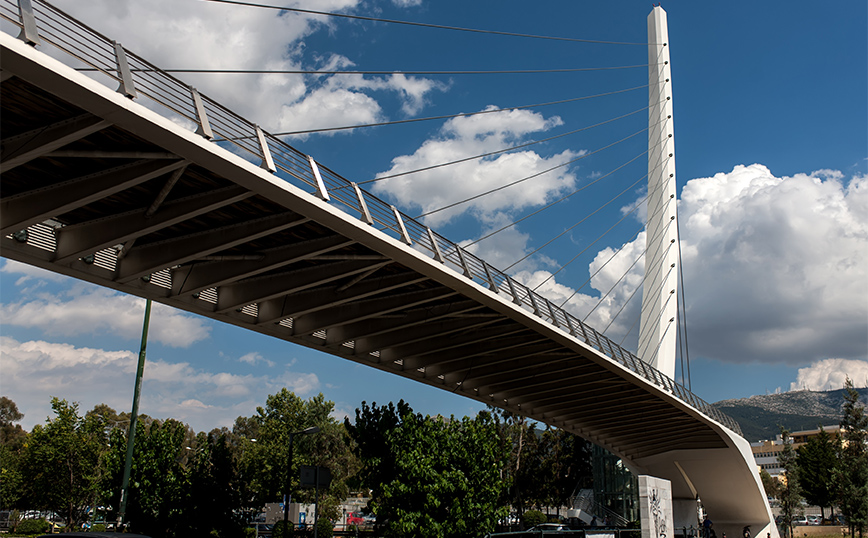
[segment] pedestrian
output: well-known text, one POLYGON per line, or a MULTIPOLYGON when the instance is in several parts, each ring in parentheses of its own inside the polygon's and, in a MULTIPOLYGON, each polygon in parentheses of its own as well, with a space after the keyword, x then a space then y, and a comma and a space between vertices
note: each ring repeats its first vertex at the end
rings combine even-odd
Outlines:
POLYGON ((711 538, 713 524, 707 514, 706 515, 702 525, 703 527, 703 538, 711 538))

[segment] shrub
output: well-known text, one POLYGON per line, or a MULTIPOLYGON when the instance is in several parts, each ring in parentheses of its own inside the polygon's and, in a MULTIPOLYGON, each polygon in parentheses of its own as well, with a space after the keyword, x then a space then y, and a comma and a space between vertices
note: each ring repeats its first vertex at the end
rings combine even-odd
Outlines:
POLYGON ((322 518, 318 520, 316 525, 317 529, 317 533, 318 537, 327 538, 331 538, 333 535, 333 524, 328 518, 322 518))
POLYGON ((288 525, 284 530, 284 523, 281 519, 274 524, 272 531, 273 538, 290 538, 294 534, 292 530, 292 526, 288 525))
POLYGON ((48 532, 50 525, 45 519, 26 519, 19 523, 16 529, 17 533, 26 535, 37 534, 42 534, 48 532))
POLYGON ((525 528, 529 528, 541 524, 546 523, 547 519, 546 515, 540 511, 536 510, 529 510, 523 513, 522 518, 525 528))
POLYGON ((93 524, 90 530, 93 532, 105 532, 106 528, 105 524, 97 523, 99 524, 93 524))

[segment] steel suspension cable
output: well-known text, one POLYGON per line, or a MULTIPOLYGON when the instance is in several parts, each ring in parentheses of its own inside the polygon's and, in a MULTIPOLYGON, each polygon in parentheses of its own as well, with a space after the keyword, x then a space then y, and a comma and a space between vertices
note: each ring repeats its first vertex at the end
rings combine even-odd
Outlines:
MULTIPOLYGON (((652 291, 651 299, 658 300, 660 295, 663 293, 663 288, 661 287, 652 291)), ((664 304, 664 308, 660 312, 656 320, 657 324, 661 320, 664 313, 665 307, 671 299, 671 292, 664 304)), ((649 333, 645 333, 645 337, 643 339, 641 332, 641 327, 640 329, 639 348, 642 348, 642 343, 646 341, 650 338, 649 333)), ((674 268, 670 266, 664 278, 668 278, 674 268)), ((667 248, 665 252, 667 253, 671 249, 672 245, 670 244, 667 248)))
POLYGON ((381 176, 376 178, 358 183, 360 185, 407 175, 460 163, 516 150, 540 143, 549 141, 590 129, 619 120, 642 111, 646 110, 650 107, 647 106, 629 113, 592 125, 542 139, 494 151, 439 164, 385 176, 381 176))
POLYGON ((606 262, 605 262, 580 286, 565 300, 560 304, 560 308, 564 308, 564 305, 570 300, 586 285, 603 269, 626 247, 626 245, 635 240, 641 232, 646 228, 642 225, 630 239, 619 247, 606 262))
MULTIPOLYGON (((628 187, 612 198, 607 202, 601 206, 595 211, 578 222, 565 230, 552 239, 551 239, 543 245, 506 268, 504 271, 508 270, 517 264, 523 261, 554 241, 586 220, 597 213, 605 207, 619 198, 625 193, 634 187, 638 183, 649 176, 645 174, 628 187)), ((563 269, 586 251, 592 245, 602 239, 602 235, 596 240, 565 264, 560 267, 557 271, 546 279, 538 284, 534 289, 534 291, 556 275, 563 269)), ((582 188, 588 187, 626 166, 648 152, 648 150, 646 150, 638 155, 604 176, 600 177, 595 181, 582 188)), ((575 192, 552 203, 536 212, 513 223, 516 224, 521 221, 567 198, 576 193, 575 192)), ((478 242, 489 237, 494 234, 510 226, 507 226, 482 238, 478 239, 473 243, 478 242)), ((636 211, 643 201, 649 199, 646 195, 630 213, 636 211)), ((614 225, 616 226, 622 222, 626 215, 614 225)), ((602 234, 604 235, 613 229, 611 228, 602 234)))
POLYGON ((556 275, 561 271, 568 266, 591 247, 603 238, 608 233, 622 222, 630 215, 636 211, 641 206, 638 203, 632 210, 627 213, 613 225, 599 236, 593 242, 589 244, 569 261, 561 266, 560 268, 534 287, 532 291, 536 291, 541 286, 556 275))
MULTIPOLYGON (((422 214, 416 217, 418 219, 471 201, 515 185, 542 175, 557 169, 567 166, 627 140, 650 129, 646 127, 630 135, 610 144, 571 160, 540 172, 465 199, 422 214)), ((466 246, 474 244, 487 238, 494 234, 499 232, 516 224, 521 221, 517 221, 509 225, 475 241, 466 246)), ((591 185, 590 183, 583 188, 591 185)))
MULTIPOLYGON (((575 68, 526 69, 481 70, 341 70, 267 69, 231 69, 227 68, 219 69, 169 68, 154 69, 150 68, 132 68, 131 72, 141 72, 158 71, 168 73, 201 74, 290 74, 313 75, 373 75, 378 76, 397 75, 470 75, 507 74, 547 74, 619 70, 651 67, 660 64, 637 64, 635 65, 575 68)), ((92 67, 77 67, 76 71, 96 71, 99 69, 92 67)))
POLYGON ((284 11, 333 17, 413 26, 466 32, 538 39, 584 43, 649 46, 649 43, 629 42, 597 40, 520 33, 442 25, 409 21, 327 12, 246 2, 235 0, 204 0, 211 2, 284 11))
MULTIPOLYGON (((678 310, 683 319, 683 330, 684 334, 683 341, 685 351, 682 360, 686 358, 687 370, 687 382, 688 390, 692 390, 692 383, 690 373, 689 351, 687 327, 686 306, 686 297, 684 283, 684 278, 682 260, 682 254, 680 236, 680 223, 676 218, 676 231, 678 247, 678 267, 681 292, 682 307, 678 310)), ((676 216, 677 214, 677 204, 676 206, 676 216)), ((682 372, 682 379, 684 377, 682 372)))
MULTIPOLYGON (((608 330, 611 326, 617 319, 626 307, 632 300, 638 291, 642 286, 636 286, 627 299, 615 315, 610 321, 602 332, 605 335, 608 330)), ((647 249, 640 254, 640 259, 647 251, 647 249)))
MULTIPOLYGON (((542 175, 556 169, 564 167, 618 144, 650 129, 649 126, 608 145, 583 155, 577 158, 540 172, 505 185, 490 190, 471 197, 420 215, 416 217, 418 219, 468 202, 473 200, 504 189, 514 185, 542 175)), ((490 237, 527 219, 559 202, 596 183, 602 179, 602 177, 561 198, 526 216, 484 236, 466 245, 468 247, 490 237)), ((647 150, 638 156, 633 158, 630 162, 648 151, 647 150)))
MULTIPOLYGON (((629 272, 647 252, 647 246, 634 261, 631 265, 621 276, 616 282, 600 299, 591 311, 588 312, 583 319, 584 322, 603 302, 619 283, 626 277, 629 272)), ((615 256, 614 254, 607 262, 612 260, 615 256)), ((595 272, 595 274, 599 273, 599 270, 595 272)))
MULTIPOLYGON (((631 326, 621 339, 619 343, 619 345, 623 346, 624 342, 625 341, 627 336, 632 333, 633 330, 639 322, 641 318, 636 318, 631 326)), ((639 289, 637 286, 637 290, 639 289)))
MULTIPOLYGON (((600 299, 594 307, 587 313, 583 319, 583 322, 602 304, 609 295, 615 288, 627 275, 630 271, 642 257, 644 254, 644 250, 634 261, 628 268, 621 276, 600 299)), ((608 324, 606 328, 608 330, 608 324)), ((605 328, 603 332, 605 334, 605 328)))
MULTIPOLYGON (((469 113, 461 113, 390 121, 356 125, 342 126, 273 133, 276 136, 290 136, 295 135, 373 127, 385 126, 436 120, 449 119, 467 116, 472 116, 532 108, 536 108, 555 105, 624 93, 640 89, 646 88, 650 85, 646 85, 592 95, 541 103, 492 109, 469 113)), ((368 180, 368 182, 376 180, 368 180)))
MULTIPOLYGON (((635 239, 642 230, 645 229, 644 223, 628 242, 623 244, 605 263, 592 274, 589 277, 584 283, 580 286, 566 299, 558 306, 563 309, 565 304, 570 300, 586 285, 604 268, 608 265, 627 244, 635 239)), ((650 191, 644 198, 638 201, 631 212, 633 212, 653 194, 650 191)), ((658 187, 655 191, 662 187, 658 187)))
MULTIPOLYGON (((664 303, 660 313, 657 318, 656 322, 659 323, 663 316, 663 312, 671 299, 673 294, 671 292, 664 303)), ((654 354, 653 353, 652 358, 656 356, 660 346, 662 343, 666 333, 671 325, 667 323, 667 328, 661 338, 657 343, 654 354)), ((641 337, 641 327, 640 329, 640 338, 638 344, 637 349, 641 349, 643 342, 647 341, 651 337, 650 333, 646 333, 646 337, 644 338, 641 337)), ((670 267, 666 275, 667 278, 674 268, 670 267)))
MULTIPOLYGON (((612 198, 582 219, 536 249, 502 270, 505 272, 525 260, 582 223, 592 216, 600 211, 626 192, 631 189, 639 182, 646 178, 647 174, 641 177, 619 194, 612 198)), ((647 150, 638 156, 605 175, 599 177, 593 182, 582 188, 586 188, 596 183, 620 169, 626 166, 647 152, 647 150)), ((543 209, 547 208, 573 195, 579 191, 575 191, 567 196, 555 201, 548 205, 543 209)))

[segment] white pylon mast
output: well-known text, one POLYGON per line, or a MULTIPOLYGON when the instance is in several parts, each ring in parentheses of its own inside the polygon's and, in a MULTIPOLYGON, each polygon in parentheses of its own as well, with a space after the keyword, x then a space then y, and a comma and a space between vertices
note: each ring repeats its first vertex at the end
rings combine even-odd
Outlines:
POLYGON ((677 327, 678 245, 676 211, 676 188, 672 108, 672 88, 666 11, 656 5, 648 17, 649 102, 648 161, 648 189, 645 268, 638 354, 640 358, 671 378, 675 379, 675 362, 677 327))

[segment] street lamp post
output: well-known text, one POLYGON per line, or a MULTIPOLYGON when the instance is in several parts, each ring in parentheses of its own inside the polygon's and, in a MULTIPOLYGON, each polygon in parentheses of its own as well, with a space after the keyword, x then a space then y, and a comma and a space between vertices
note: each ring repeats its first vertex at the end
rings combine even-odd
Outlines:
POLYGON ((314 426, 298 432, 291 432, 289 435, 288 452, 288 465, 285 488, 284 513, 284 520, 283 532, 286 537, 286 529, 288 528, 289 520, 289 506, 291 498, 291 482, 292 474, 293 448, 294 436, 299 435, 312 434, 320 431, 320 427, 314 426))

